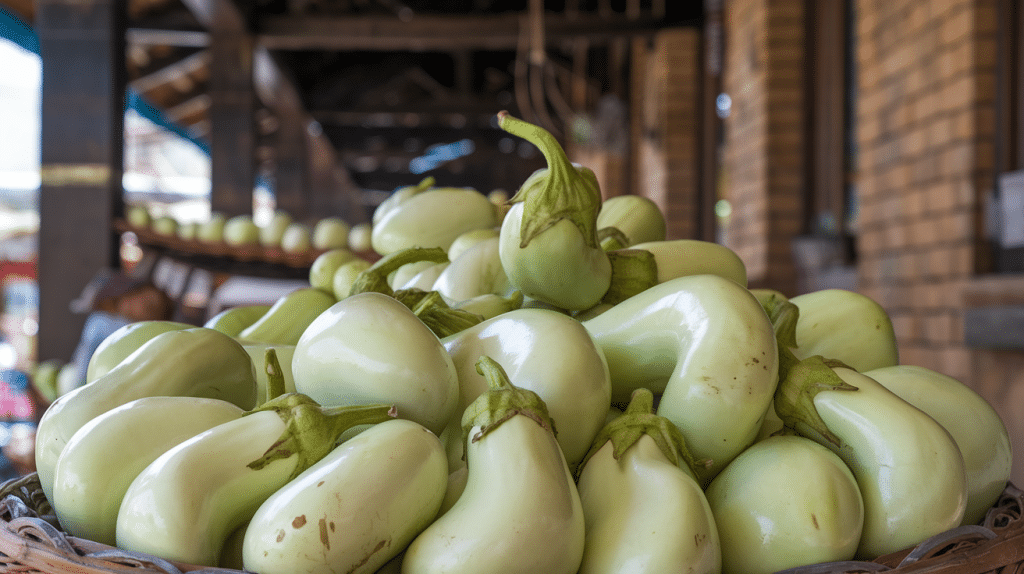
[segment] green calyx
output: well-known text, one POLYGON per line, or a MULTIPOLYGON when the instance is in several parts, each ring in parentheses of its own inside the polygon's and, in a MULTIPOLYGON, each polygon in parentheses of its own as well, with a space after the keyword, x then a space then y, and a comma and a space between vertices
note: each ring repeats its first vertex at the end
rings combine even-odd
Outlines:
POLYGON ((500 111, 497 116, 499 125, 504 131, 524 139, 535 145, 545 157, 548 168, 537 171, 526 180, 509 202, 524 202, 524 207, 520 235, 520 247, 524 248, 538 235, 563 219, 571 221, 579 230, 588 246, 598 248, 597 215, 601 205, 601 194, 596 177, 590 169, 573 165, 556 139, 547 130, 511 116, 507 111, 500 111))
POLYGON ((365 292, 376 292, 391 296, 395 293, 387 282, 389 275, 404 265, 424 261, 439 263, 448 262, 448 256, 444 249, 437 247, 427 248, 411 247, 386 255, 358 275, 349 292, 349 296, 365 292))
POLYGON ((750 291, 762 306, 772 323, 780 350, 784 348, 788 349, 796 347, 796 327, 799 316, 799 308, 788 300, 783 294, 777 291, 768 289, 755 289, 750 291))
POLYGON ((410 195, 416 194, 431 188, 435 185, 436 181, 433 176, 428 176, 423 179, 417 184, 408 188, 410 191, 410 195))
POLYGON ((354 426, 364 424, 376 424, 393 418, 398 414, 394 405, 375 404, 334 407, 323 407, 308 396, 298 393, 287 393, 271 400, 246 415, 264 411, 275 411, 285 423, 286 429, 262 457, 250 463, 247 467, 258 471, 276 460, 298 457, 291 479, 330 453, 342 433, 354 426))
POLYGON ((607 252, 623 249, 630 245, 630 241, 622 231, 615 227, 605 227, 598 230, 598 240, 602 249, 607 252))
POLYGON ((476 363, 476 371, 485 377, 490 388, 476 398, 465 411, 462 418, 463 440, 464 445, 470 438, 470 432, 475 427, 481 428, 472 438, 472 443, 480 440, 503 423, 516 415, 526 416, 555 435, 556 430, 545 403, 537 394, 527 389, 513 386, 502 366, 485 354, 476 363))
POLYGON ((644 387, 634 391, 630 401, 624 412, 608 423, 597 435, 591 448, 576 469, 577 480, 588 460, 610 441, 613 447, 613 458, 617 460, 644 435, 651 436, 665 457, 672 463, 693 473, 695 477, 701 477, 705 470, 711 466, 711 460, 696 461, 687 448, 685 439, 679 429, 669 419, 655 414, 653 405, 654 397, 652 392, 644 387))
POLYGON ((774 396, 774 407, 785 427, 794 430, 799 434, 814 439, 820 437, 837 447, 841 447, 841 441, 827 426, 821 418, 814 405, 814 397, 821 391, 856 391, 858 388, 843 381, 833 369, 847 366, 841 362, 814 355, 799 362, 788 348, 780 350, 780 381, 774 396))
POLYGON ((394 298, 410 309, 413 309, 417 304, 428 296, 432 292, 416 288, 409 288, 407 289, 400 289, 393 292, 392 297, 394 298))
POLYGON ((275 349, 271 347, 266 349, 265 353, 264 368, 268 379, 267 400, 272 400, 285 394, 285 380, 281 366, 275 349))
POLYGON ((650 288, 658 284, 658 271, 655 257, 651 252, 641 249, 621 249, 607 253, 612 268, 610 285, 608 290, 602 298, 600 302, 614 305, 650 288))
POLYGON ((480 315, 461 309, 451 308, 444 300, 440 293, 436 291, 429 291, 410 308, 416 316, 440 339, 462 331, 482 322, 484 318, 480 315))
POLYGON ((479 315, 485 320, 522 307, 525 299, 521 291, 516 290, 506 297, 492 293, 484 294, 465 300, 453 304, 453 308, 479 315))

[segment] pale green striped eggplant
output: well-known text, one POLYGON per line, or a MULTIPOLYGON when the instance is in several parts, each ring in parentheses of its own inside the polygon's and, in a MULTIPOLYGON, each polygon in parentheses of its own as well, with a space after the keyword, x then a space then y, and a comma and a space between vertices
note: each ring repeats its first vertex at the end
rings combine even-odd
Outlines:
POLYGON ((963 520, 963 524, 978 524, 1005 489, 1010 477, 1012 462, 1012 452, 1007 430, 1002 420, 990 404, 976 392, 958 380, 933 370, 918 366, 898 365, 871 370, 864 373, 903 399, 927 413, 943 426, 954 438, 964 458, 967 475, 967 507, 963 520))
POLYGON ((864 371, 898 364, 898 347, 893 326, 890 318, 883 307, 870 298, 857 292, 840 289, 825 289, 795 296, 787 300, 799 309, 799 317, 796 323, 796 347, 792 351, 800 360, 817 354, 827 359, 839 360, 858 371, 864 371))
POLYGON ((613 402, 626 402, 636 388, 647 388, 660 397, 657 413, 673 421, 680 429, 695 458, 711 462, 697 473, 704 484, 755 439, 777 386, 779 367, 777 344, 772 324, 754 295, 734 281, 715 275, 695 275, 670 280, 631 297, 583 323, 605 354, 611 375, 613 402))
POLYGON ((402 563, 402 574, 537 574, 575 574, 580 566, 585 538, 582 507, 575 483, 556 440, 543 401, 534 393, 513 387, 498 364, 483 356, 480 369, 487 373, 490 390, 476 400, 463 417, 467 454, 468 474, 464 491, 452 507, 417 536, 406 550, 402 563))
POLYGON ((290 481, 331 452, 340 434, 354 425, 379 423, 394 416, 394 407, 379 405, 325 409, 304 395, 285 394, 237 419, 216 426, 171 448, 147 466, 132 482, 125 494, 117 516, 116 539, 118 548, 196 565, 217 566, 228 538, 249 520, 264 501, 290 481))
POLYGON ((678 430, 671 421, 653 414, 653 394, 645 388, 637 391, 625 412, 602 429, 578 474, 578 488, 585 518, 586 542, 579 574, 615 574, 627 571, 636 574, 658 574, 670 572, 688 572, 694 574, 718 574, 721 568, 722 556, 715 516, 692 469, 693 461, 678 430))
POLYGON ((828 449, 807 438, 791 435, 770 437, 755 444, 736 457, 708 486, 706 494, 721 535, 723 574, 767 574, 809 564, 849 560, 854 557, 863 528, 864 504, 856 480, 844 462, 828 449))
POLYGON ((447 466, 444 450, 438 438, 421 425, 405 420, 395 419, 374 425, 341 445, 268 498, 249 521, 242 547, 244 570, 261 574, 295 574, 372 573, 400 552, 435 518, 445 493, 447 482, 447 466))
POLYGON ((75 433, 59 457, 54 472, 54 486, 51 501, 61 525, 68 534, 110 545, 116 545, 115 531, 118 511, 124 495, 134 478, 155 459, 174 446, 219 424, 240 418, 246 411, 227 401, 206 398, 155 396, 135 400, 96 417, 75 433))
POLYGON ((35 457, 36 470, 44 492, 49 499, 53 493, 53 472, 61 452, 77 430, 94 418, 116 407, 140 398, 152 396, 191 396, 226 400, 244 409, 251 409, 256 405, 257 389, 255 370, 252 360, 239 343, 230 336, 212 329, 199 327, 162 333, 152 338, 105 375, 60 397, 47 408, 37 426, 35 457))

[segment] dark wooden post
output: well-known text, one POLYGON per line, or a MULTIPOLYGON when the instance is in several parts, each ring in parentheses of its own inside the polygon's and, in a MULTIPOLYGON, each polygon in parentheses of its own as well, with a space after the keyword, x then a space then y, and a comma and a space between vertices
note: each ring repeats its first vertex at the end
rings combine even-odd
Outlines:
POLYGON ((252 214, 252 195, 255 179, 255 153, 256 137, 255 114, 257 102, 253 84, 253 37, 244 30, 210 28, 211 73, 209 90, 211 103, 209 112, 211 125, 210 137, 211 147, 211 210, 229 215, 252 214))
POLYGON ((300 110, 293 108, 278 109, 279 126, 274 136, 275 142, 275 195, 277 208, 288 212, 298 221, 311 216, 316 217, 319 215, 309 213, 307 170, 306 121, 300 110))
POLYGON ((72 312, 68 306, 100 268, 118 266, 118 242, 111 221, 123 211, 123 121, 126 78, 124 58, 125 6, 124 0, 93 0, 87 3, 70 0, 36 0, 35 28, 39 37, 43 71, 41 131, 40 235, 38 273, 40 290, 38 359, 70 359, 81 333, 86 316, 72 312))

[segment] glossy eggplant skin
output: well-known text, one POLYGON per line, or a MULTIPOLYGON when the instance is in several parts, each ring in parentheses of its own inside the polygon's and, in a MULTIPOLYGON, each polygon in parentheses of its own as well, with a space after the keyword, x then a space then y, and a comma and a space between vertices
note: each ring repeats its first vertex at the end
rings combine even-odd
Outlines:
MULTIPOLYGON (((581 461, 604 422, 611 396, 611 384, 607 365, 603 353, 589 333, 578 321, 561 313, 546 309, 518 309, 503 314, 443 339, 442 343, 452 358, 458 372, 460 396, 457 412, 461 413, 479 396, 487 390, 487 381, 476 371, 475 364, 481 355, 490 356, 502 365, 515 386, 536 392, 544 401, 558 431, 557 439, 571 468, 581 461)), ((461 439, 461 421, 453 418, 447 431, 450 466, 454 469, 465 464, 463 460, 464 445, 461 439)))
POLYGON ((213 329, 201 327, 164 332, 153 337, 105 375, 60 397, 47 408, 40 420, 37 430, 35 455, 37 472, 45 494, 52 497, 53 471, 61 452, 76 431, 93 418, 111 409, 137 399, 149 396, 192 396, 226 400, 246 410, 256 407, 257 389, 255 369, 249 355, 234 338, 213 329))
POLYGON ((708 486, 706 494, 721 534, 723 574, 768 574, 790 568, 823 562, 850 560, 855 554, 863 528, 864 507, 858 484, 846 464, 830 450, 807 438, 792 435, 769 437, 748 448, 731 462, 708 486))
POLYGON ((706 498, 692 471, 669 461, 650 436, 644 435, 617 459, 613 455, 614 445, 609 441, 587 461, 580 474, 578 487, 586 520, 586 545, 579 574, 611 574, 626 571, 637 573, 691 572, 695 574, 716 574, 720 571, 722 558, 716 521, 706 498))
POLYGON ((884 308, 872 299, 860 293, 841 289, 824 289, 789 298, 788 302, 796 305, 799 310, 799 317, 796 323, 796 348, 792 349, 798 359, 819 355, 827 359, 839 360, 858 371, 864 371, 899 364, 898 346, 892 322, 884 308))
POLYGON ((773 327, 764 310, 752 294, 734 281, 715 275, 695 275, 676 278, 648 289, 583 322, 605 354, 611 376, 613 402, 626 402, 637 388, 647 388, 660 397, 657 413, 673 421, 681 430, 694 457, 712 462, 698 477, 704 484, 755 440, 778 384, 778 349, 773 327))
POLYGON ((333 572, 372 573, 396 555, 435 518, 444 496, 447 484, 447 461, 440 440, 422 425, 406 420, 396 419, 374 425, 336 447, 332 452, 276 492, 262 504, 248 524, 242 548, 245 570, 262 574, 329 574, 333 572))
POLYGON ((295 348, 291 366, 295 389, 325 406, 379 403, 396 404, 399 417, 418 422, 439 436, 455 414, 459 396, 458 377, 452 359, 435 334, 407 307, 392 297, 380 293, 366 292, 352 295, 338 302, 315 319, 303 333, 295 348))
POLYGON ((488 377, 489 389, 467 409, 462 419, 466 448, 468 473, 464 490, 454 505, 417 536, 406 550, 402 564, 402 574, 575 574, 579 569, 585 540, 583 511, 576 484, 554 435, 550 418, 542 400, 531 391, 514 387, 502 369, 499 377, 492 374, 501 367, 486 355, 477 366, 487 361, 493 366, 488 377))
POLYGON ((1012 468, 1012 450, 1006 426, 991 405, 976 392, 955 378, 924 367, 909 365, 897 365, 870 370, 864 373, 903 399, 927 413, 944 427, 954 438, 964 458, 968 484, 967 505, 962 524, 978 524, 1005 490, 1012 468))
POLYGON ((116 520, 121 501, 131 482, 150 463, 172 447, 219 424, 242 417, 246 411, 227 401, 204 398, 156 396, 138 399, 97 416, 75 433, 59 457, 54 472, 54 493, 51 501, 62 527, 72 535, 110 545, 116 545, 116 520))
POLYGON ((839 455, 853 472, 861 491, 865 509, 864 528, 856 556, 861 559, 869 559, 915 545, 931 536, 958 526, 962 521, 967 505, 967 476, 963 457, 952 436, 928 414, 900 398, 870 377, 846 368, 834 368, 835 373, 845 382, 856 387, 855 391, 822 391, 813 398, 814 407, 829 430, 841 440, 839 447, 827 441, 820 441, 839 455))

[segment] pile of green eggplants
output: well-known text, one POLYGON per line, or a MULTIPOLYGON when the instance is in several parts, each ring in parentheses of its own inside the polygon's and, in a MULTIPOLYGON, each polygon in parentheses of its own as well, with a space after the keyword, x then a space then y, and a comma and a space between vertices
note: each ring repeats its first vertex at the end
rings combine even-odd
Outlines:
POLYGON ((571 163, 553 137, 542 129, 501 112, 499 127, 540 147, 549 165, 531 176, 503 209, 474 190, 433 187, 433 179, 398 191, 378 210, 371 239, 383 257, 371 263, 342 248, 325 252, 310 269, 310 286, 285 295, 273 305, 230 308, 200 327, 157 321, 128 324, 105 340, 91 359, 86 384, 55 399, 38 424, 36 464, 39 478, 63 528, 73 535, 178 562, 270 574, 387 573, 769 573, 811 564, 864 560, 904 549, 952 528, 980 521, 1010 480, 1011 453, 1006 428, 992 407, 961 382, 931 370, 899 363, 893 326, 882 307, 860 293, 830 289, 794 296, 748 287, 744 265, 734 252, 717 243, 666 239, 665 218, 651 201, 634 195, 603 199, 592 171, 571 163))

